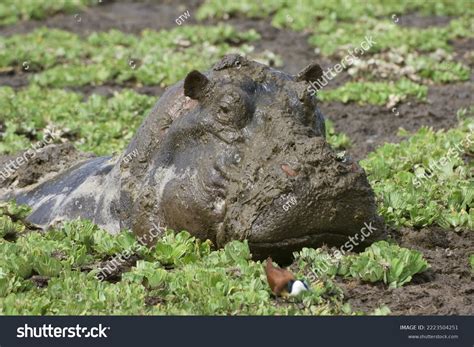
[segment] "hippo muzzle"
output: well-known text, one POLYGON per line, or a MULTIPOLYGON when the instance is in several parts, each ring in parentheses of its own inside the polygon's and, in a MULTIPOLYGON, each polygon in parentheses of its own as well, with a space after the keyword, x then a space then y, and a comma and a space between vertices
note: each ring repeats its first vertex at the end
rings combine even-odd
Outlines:
MULTIPOLYGON (((367 181, 364 171, 354 162, 348 158, 338 158, 320 135, 306 138, 289 137, 297 140, 283 142, 261 153, 254 151, 248 154, 248 173, 243 180, 233 183, 229 191, 227 211, 223 228, 217 239, 218 244, 224 244, 231 239, 242 238, 248 239, 253 254, 260 259, 270 254, 277 259, 283 259, 294 251, 306 247, 317 247, 323 244, 334 245, 342 245, 348 241, 349 237, 360 233, 365 224, 372 223, 379 231, 383 230, 381 220, 376 213, 374 196, 367 181)), ((369 235, 373 238, 378 237, 378 235, 369 235)))
POLYGON ((205 74, 195 71, 190 72, 185 79, 168 89, 145 120, 125 152, 119 158, 93 161, 82 164, 34 188, 17 194, 17 200, 34 206, 30 221, 47 227, 54 221, 78 217, 88 218, 112 232, 128 228, 138 235, 144 235, 158 225, 178 230, 184 229, 202 239, 211 239, 219 248, 231 240, 248 240, 253 254, 258 258, 269 256, 283 257, 302 247, 315 247, 324 244, 343 245, 349 237, 358 234, 366 223, 375 223, 379 232, 366 239, 378 238, 383 229, 381 219, 377 216, 374 195, 362 169, 349 158, 337 155, 325 141, 324 119, 317 106, 317 100, 308 93, 308 82, 318 79, 323 72, 318 64, 311 64, 295 77, 236 55, 228 55, 205 74), (87 208, 77 211, 77 201, 83 201, 87 194, 87 208), (63 194, 66 183, 68 195, 63 194))

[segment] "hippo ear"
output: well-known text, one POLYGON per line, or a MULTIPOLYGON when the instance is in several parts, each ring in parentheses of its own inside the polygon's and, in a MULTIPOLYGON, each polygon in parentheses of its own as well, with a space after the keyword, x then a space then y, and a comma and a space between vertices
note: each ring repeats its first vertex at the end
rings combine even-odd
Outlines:
POLYGON ((309 82, 319 80, 323 74, 323 71, 319 64, 315 63, 312 63, 306 67, 295 76, 297 82, 298 81, 305 81, 309 82))
POLYGON ((192 99, 197 100, 202 100, 205 95, 206 87, 210 82, 207 77, 198 71, 192 70, 186 77, 184 81, 184 94, 192 99))

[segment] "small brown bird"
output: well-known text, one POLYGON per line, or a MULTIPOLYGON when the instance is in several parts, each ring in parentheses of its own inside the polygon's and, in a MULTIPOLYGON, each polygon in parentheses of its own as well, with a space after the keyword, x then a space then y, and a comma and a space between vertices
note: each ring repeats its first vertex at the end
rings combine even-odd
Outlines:
POLYGON ((302 281, 296 280, 293 274, 289 271, 285 269, 275 267, 273 265, 271 257, 268 257, 266 261, 266 272, 267 280, 272 291, 276 296, 287 296, 285 295, 295 296, 304 291, 308 290, 308 286, 302 281))

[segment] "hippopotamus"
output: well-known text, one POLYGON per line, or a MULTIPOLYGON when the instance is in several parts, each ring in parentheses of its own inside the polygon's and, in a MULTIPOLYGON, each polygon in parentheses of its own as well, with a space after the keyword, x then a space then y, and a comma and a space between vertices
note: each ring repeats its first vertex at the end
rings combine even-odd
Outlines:
MULTIPOLYGON (((255 258, 286 256, 303 247, 317 247, 323 245, 343 245, 370 222, 376 230, 383 230, 381 218, 377 215, 374 195, 363 169, 349 157, 339 155, 326 143, 324 118, 318 107, 318 100, 308 92, 309 82, 321 78, 322 68, 314 62, 294 76, 232 53, 224 57, 207 72, 191 71, 183 80, 168 88, 142 123, 132 141, 121 155, 89 158, 33 186, 17 190, 14 195, 17 202, 30 205, 33 210, 27 220, 45 229, 59 221, 81 218, 89 219, 112 234, 127 228, 140 237, 159 225, 175 230, 186 230, 199 239, 212 241, 217 248, 233 240, 246 240, 255 258)), ((376 231, 366 241, 379 236, 376 231)))

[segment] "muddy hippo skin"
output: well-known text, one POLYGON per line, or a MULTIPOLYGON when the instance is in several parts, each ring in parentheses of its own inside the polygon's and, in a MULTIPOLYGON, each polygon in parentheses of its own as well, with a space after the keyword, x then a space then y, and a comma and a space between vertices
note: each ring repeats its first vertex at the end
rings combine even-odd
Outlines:
POLYGON ((378 237, 383 228, 377 215, 373 193, 363 170, 348 158, 341 158, 326 144, 324 121, 314 98, 307 91, 308 81, 318 79, 322 72, 317 64, 310 65, 295 77, 236 55, 228 55, 203 75, 197 71, 190 72, 184 80, 169 88, 159 100, 124 153, 119 158, 103 157, 87 160, 31 189, 17 194, 17 201, 33 206, 30 222, 46 227, 57 221, 82 217, 90 219, 112 233, 128 228, 138 235, 143 235, 159 225, 178 230, 184 229, 202 239, 211 239, 219 248, 229 241, 247 239, 256 258, 285 256, 302 247, 315 247, 323 244, 340 245, 349 241, 348 237, 359 234, 365 223, 370 223, 378 229, 369 239, 378 237))

